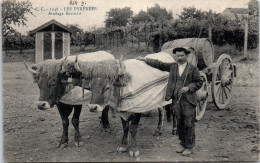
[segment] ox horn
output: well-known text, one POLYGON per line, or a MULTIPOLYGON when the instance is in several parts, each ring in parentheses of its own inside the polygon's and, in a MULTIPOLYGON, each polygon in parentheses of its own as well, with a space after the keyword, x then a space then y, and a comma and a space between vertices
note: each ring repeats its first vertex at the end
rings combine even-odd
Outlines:
POLYGON ((23 61, 26 68, 29 72, 33 74, 37 74, 38 73, 34 70, 30 68, 29 67, 25 61, 23 61))
POLYGON ((80 72, 81 72, 81 70, 77 61, 75 64, 75 69, 80 72))
POLYGON ((64 69, 64 63, 67 59, 68 56, 67 55, 64 59, 63 61, 62 59, 61 70, 62 71, 64 71, 65 67, 64 69))
POLYGON ((81 72, 81 70, 78 63, 78 56, 77 54, 75 61, 75 69, 80 72, 81 72))
POLYGON ((78 62, 78 54, 75 59, 75 63, 78 62))

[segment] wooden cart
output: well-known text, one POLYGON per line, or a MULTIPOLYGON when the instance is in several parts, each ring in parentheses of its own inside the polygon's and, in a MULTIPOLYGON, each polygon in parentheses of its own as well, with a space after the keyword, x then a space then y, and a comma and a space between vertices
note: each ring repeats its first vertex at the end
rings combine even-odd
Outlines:
POLYGON ((206 38, 188 38, 184 39, 180 39, 167 42, 163 45, 161 51, 164 51, 170 54, 175 58, 175 57, 172 53, 173 48, 178 47, 190 47, 191 53, 188 57, 188 61, 199 68, 201 76, 203 79, 203 85, 200 90, 197 91, 196 94, 198 98, 198 104, 196 108, 196 120, 200 120, 203 116, 205 112, 207 106, 207 102, 214 102, 214 103, 218 109, 222 109, 226 108, 232 96, 232 88, 234 80, 234 77, 236 77, 236 67, 233 63, 231 57, 227 54, 222 54, 214 63, 214 51, 212 43, 206 38))

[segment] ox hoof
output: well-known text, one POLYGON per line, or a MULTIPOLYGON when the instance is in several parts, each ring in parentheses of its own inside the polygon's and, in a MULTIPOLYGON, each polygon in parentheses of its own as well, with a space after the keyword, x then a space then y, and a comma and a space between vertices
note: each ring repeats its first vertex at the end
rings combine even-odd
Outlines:
POLYGON ((155 130, 155 134, 154 132, 153 136, 158 136, 162 135, 162 132, 158 130, 155 130))
POLYGON ((127 148, 123 147, 118 147, 116 150, 116 152, 122 152, 122 153, 127 151, 127 148))
POLYGON ((59 143, 58 148, 62 149, 67 147, 68 145, 68 143, 62 143, 64 144, 60 144, 59 143))
POLYGON ((75 146, 78 147, 84 146, 82 145, 84 144, 83 141, 78 141, 80 142, 75 142, 75 146))
POLYGON ((135 158, 139 157, 140 153, 138 150, 136 151, 129 151, 129 155, 132 157, 136 157, 135 158))

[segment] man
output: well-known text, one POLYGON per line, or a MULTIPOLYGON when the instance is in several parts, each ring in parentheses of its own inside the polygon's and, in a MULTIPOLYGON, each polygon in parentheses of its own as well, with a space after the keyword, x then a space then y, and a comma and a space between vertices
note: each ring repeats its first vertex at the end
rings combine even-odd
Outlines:
POLYGON ((187 156, 193 152, 193 148, 195 144, 195 122, 197 98, 195 92, 201 88, 203 82, 200 76, 198 68, 194 66, 187 62, 188 55, 190 52, 187 48, 183 47, 173 48, 173 53, 176 57, 175 58, 178 63, 164 63, 158 60, 151 59, 139 57, 138 59, 145 62, 149 65, 159 69, 163 71, 167 71, 170 72, 167 87, 165 100, 168 101, 172 98, 172 114, 175 113, 177 121, 177 128, 181 146, 180 148, 175 151, 178 153, 182 153, 182 155, 187 156))

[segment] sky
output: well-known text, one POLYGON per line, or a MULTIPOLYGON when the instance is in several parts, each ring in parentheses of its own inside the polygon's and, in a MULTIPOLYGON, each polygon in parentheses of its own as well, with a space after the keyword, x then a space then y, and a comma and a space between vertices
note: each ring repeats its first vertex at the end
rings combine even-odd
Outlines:
POLYGON ((112 8, 118 8, 131 7, 135 15, 141 10, 145 11, 149 8, 153 6, 157 3, 162 7, 172 11, 174 17, 181 13, 183 7, 194 7, 201 10, 206 11, 212 10, 219 13, 223 12, 226 8, 247 8, 247 4, 250 0, 30 0, 33 5, 33 12, 34 16, 30 15, 26 15, 27 19, 27 26, 22 27, 15 27, 19 33, 25 34, 29 31, 34 29, 52 19, 54 19, 61 23, 65 25, 70 24, 78 24, 84 31, 88 30, 92 27, 99 27, 104 26, 104 22, 106 17, 106 13, 112 8), (81 14, 79 15, 66 15, 67 12, 71 14, 81 14), (51 13, 58 13, 58 15, 48 15, 51 13), (91 9, 93 10, 88 10, 90 7, 95 7, 91 9), (73 4, 69 2, 78 2, 73 4))

